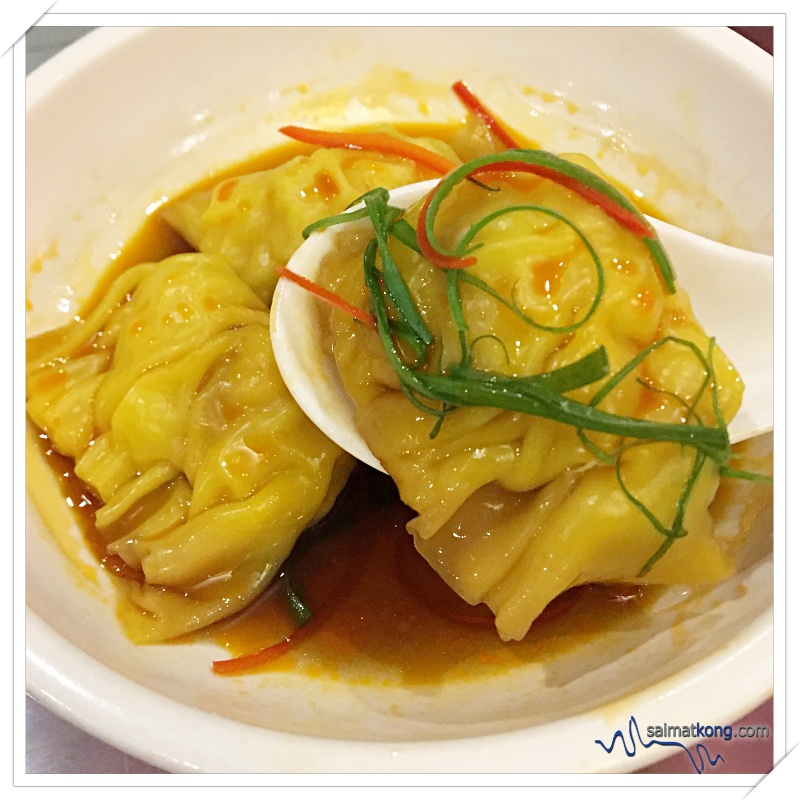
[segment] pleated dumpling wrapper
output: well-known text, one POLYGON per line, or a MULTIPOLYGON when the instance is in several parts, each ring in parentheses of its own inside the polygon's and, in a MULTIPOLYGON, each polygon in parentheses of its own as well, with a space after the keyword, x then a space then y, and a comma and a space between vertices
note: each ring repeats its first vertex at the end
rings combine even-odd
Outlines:
MULTIPOLYGON (((182 234, 193 247, 201 252, 225 257, 247 284, 269 305, 278 279, 275 267, 285 265, 302 242, 302 230, 319 219, 342 211, 365 192, 379 186, 392 188, 421 181, 434 175, 408 159, 368 152, 322 148, 308 155, 298 156, 274 168, 224 180, 211 190, 193 193, 170 204, 164 212, 165 219, 182 234)), ((392 130, 391 134, 459 162, 447 144, 435 139, 405 137, 392 130)))
MULTIPOLYGON (((419 395, 413 380, 403 387, 379 334, 336 309, 323 310, 340 376, 356 405, 358 429, 417 515, 408 525, 418 550, 450 586, 468 602, 489 604, 502 639, 520 639, 551 600, 572 586, 593 582, 618 583, 692 584, 718 581, 730 573, 732 562, 715 540, 708 508, 720 481, 718 464, 685 444, 627 438, 608 432, 580 431, 572 424, 517 410, 460 404, 456 390, 450 405, 419 395)), ((743 385, 736 371, 695 320, 686 291, 668 292, 644 242, 573 191, 533 175, 492 175, 458 184, 439 209, 435 235, 448 248, 469 233, 476 263, 464 269, 441 269, 390 235, 387 246, 434 342, 421 359, 408 325, 390 308, 391 338, 408 375, 439 376, 439 384, 480 379, 486 391, 503 392, 503 378, 549 374, 605 347, 609 368, 605 379, 562 392, 567 401, 590 405, 605 383, 630 363, 632 371, 595 405, 600 412, 661 423, 718 426, 718 413, 729 421, 740 405, 743 385), (569 220, 595 249, 596 263, 578 232, 563 220, 569 220), (637 356, 656 342, 662 342, 636 364, 637 356)), ((317 278, 323 286, 366 311, 377 307, 365 283, 365 237, 353 241, 343 232, 317 278)), ((385 263, 378 256, 375 289, 389 308, 385 263)), ((421 202, 405 212, 405 219, 416 228, 421 202)))
POLYGON ((354 462, 307 420, 282 382, 271 350, 268 309, 222 258, 200 254, 185 254, 133 267, 117 278, 99 305, 86 318, 30 343, 27 414, 49 437, 56 451, 75 459, 75 471, 100 501, 95 523, 106 554, 124 569, 119 615, 131 639, 138 642, 161 641, 195 630, 236 612, 254 599, 276 574, 301 532, 327 513, 348 476, 354 462))

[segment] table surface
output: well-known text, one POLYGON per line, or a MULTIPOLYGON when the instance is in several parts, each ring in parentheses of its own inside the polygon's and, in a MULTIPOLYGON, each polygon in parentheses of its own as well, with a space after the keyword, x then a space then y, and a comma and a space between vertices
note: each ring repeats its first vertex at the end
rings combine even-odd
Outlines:
MULTIPOLYGON (((163 774, 164 771, 130 756, 88 734, 54 714, 29 696, 26 700, 26 774, 163 774)), ((773 764, 772 740, 768 738, 755 739, 735 739, 725 743, 724 752, 725 763, 717 763, 713 773, 761 773, 770 771, 773 764)), ((88 27, 34 27, 26 35, 26 67, 28 73, 59 51, 94 28, 88 27)), ((692 773, 693 768, 685 754, 678 754, 641 771, 650 774, 692 773)), ((773 708, 771 699, 736 724, 754 726, 768 726, 772 732, 773 708)), ((735 28, 738 32, 771 53, 773 40, 771 28, 735 28)))

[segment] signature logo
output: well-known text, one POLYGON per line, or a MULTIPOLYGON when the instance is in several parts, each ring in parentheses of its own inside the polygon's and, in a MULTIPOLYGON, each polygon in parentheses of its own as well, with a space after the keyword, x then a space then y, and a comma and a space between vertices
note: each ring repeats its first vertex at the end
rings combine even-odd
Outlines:
POLYGON ((689 757, 696 772, 700 774, 706 769, 706 760, 709 766, 715 766, 719 761, 726 762, 721 754, 711 755, 705 744, 697 744, 690 748, 678 741, 653 739, 645 742, 642 737, 635 717, 631 716, 628 726, 628 731, 630 742, 630 749, 621 728, 616 731, 609 745, 607 745, 600 739, 595 740, 609 755, 614 749, 618 740, 622 743, 625 752, 628 757, 633 757, 637 751, 637 741, 643 748, 649 748, 655 745, 666 747, 676 747, 684 750, 689 757))

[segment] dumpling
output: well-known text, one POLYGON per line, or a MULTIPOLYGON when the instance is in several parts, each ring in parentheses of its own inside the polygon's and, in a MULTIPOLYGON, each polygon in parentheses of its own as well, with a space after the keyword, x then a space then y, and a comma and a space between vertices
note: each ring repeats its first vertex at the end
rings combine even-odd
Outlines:
MULTIPOLYGON (((592 582, 686 584, 720 581, 731 572, 731 563, 714 538, 708 507, 718 487, 719 466, 689 445, 584 431, 564 422, 515 410, 477 405, 447 408, 402 386, 377 333, 335 309, 323 310, 338 371, 355 405, 358 428, 417 516, 407 526, 420 553, 453 589, 471 604, 486 603, 494 612, 502 639, 520 639, 551 600, 571 586, 592 582), (677 513, 683 516, 674 536, 667 537, 677 513)), ((596 407, 611 414, 669 424, 717 427, 719 414, 729 421, 740 405, 743 385, 735 369, 694 318, 686 291, 668 292, 645 243, 575 192, 540 177, 504 174, 479 177, 494 188, 463 182, 442 205, 436 224, 438 240, 449 244, 472 235, 476 263, 463 273, 439 268, 392 237, 388 247, 434 341, 419 370, 422 375, 451 375, 480 370, 493 375, 501 392, 503 376, 521 377, 551 373, 605 348, 611 377, 630 364, 630 374, 613 385, 596 407), (598 255, 596 263, 579 233, 564 220, 577 227, 598 255), (458 325, 454 305, 462 307, 463 319, 458 325)), ((365 284, 364 242, 349 241, 342 232, 335 251, 322 265, 319 282, 361 309, 376 308, 365 284)), ((388 315, 394 343, 405 365, 421 357, 409 343, 408 327, 395 310, 388 315)), ((604 380, 564 391, 564 398, 591 405, 604 380)), ((406 220, 415 227, 421 203, 406 211, 406 220)), ((385 300, 388 280, 380 288, 385 300)))
POLYGON ((108 556, 124 562, 123 599, 118 612, 130 637, 137 642, 161 641, 197 629, 236 612, 255 598, 273 578, 302 531, 327 513, 349 474, 354 462, 307 420, 282 383, 271 349, 268 310, 222 258, 203 254, 185 254, 131 268, 117 279, 98 307, 85 319, 29 343, 28 415, 50 438, 56 450, 75 459, 75 471, 101 502, 94 521, 108 556))
MULTIPOLYGON (((171 204, 164 213, 165 219, 182 234, 193 247, 199 251, 225 257, 243 279, 265 303, 269 304, 277 281, 276 266, 284 266, 302 242, 302 230, 319 219, 342 211, 365 192, 378 186, 392 188, 420 181, 432 176, 412 161, 402 158, 365 152, 323 149, 306 156, 298 156, 276 168, 224 180, 212 190, 193 194, 171 204)), ((446 144, 435 139, 403 137, 424 147, 458 160, 446 144)))

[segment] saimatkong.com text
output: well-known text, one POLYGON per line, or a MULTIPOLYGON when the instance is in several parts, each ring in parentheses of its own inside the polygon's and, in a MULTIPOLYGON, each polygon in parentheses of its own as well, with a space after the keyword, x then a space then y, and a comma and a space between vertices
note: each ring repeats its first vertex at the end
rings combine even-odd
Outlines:
POLYGON ((700 738, 702 739, 721 738, 728 742, 733 738, 770 738, 770 726, 727 725, 723 726, 719 725, 714 726, 695 723, 688 725, 671 725, 663 723, 659 725, 651 725, 647 727, 647 735, 652 739, 700 738))

